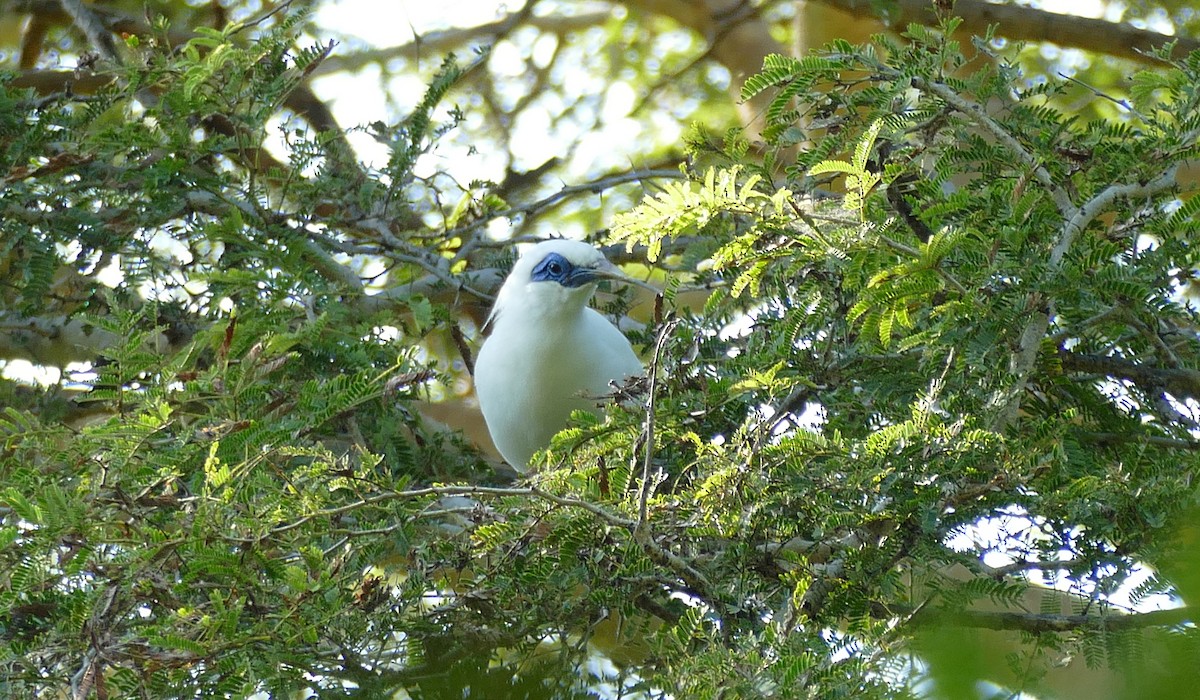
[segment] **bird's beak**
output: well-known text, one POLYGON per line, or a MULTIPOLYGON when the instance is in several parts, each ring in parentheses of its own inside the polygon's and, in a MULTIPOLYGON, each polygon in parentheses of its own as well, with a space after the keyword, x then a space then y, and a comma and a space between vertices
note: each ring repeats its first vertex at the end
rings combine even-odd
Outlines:
POLYGON ((604 261, 603 266, 596 268, 589 269, 589 272, 595 277, 597 282, 601 279, 609 279, 630 285, 642 287, 657 295, 661 292, 655 287, 648 283, 630 276, 608 261, 604 261))

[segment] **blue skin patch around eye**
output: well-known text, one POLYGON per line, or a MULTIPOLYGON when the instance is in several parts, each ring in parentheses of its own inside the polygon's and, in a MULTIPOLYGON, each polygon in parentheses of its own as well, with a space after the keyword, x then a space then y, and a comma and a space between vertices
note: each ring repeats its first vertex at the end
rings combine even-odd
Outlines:
POLYGON ((558 283, 565 287, 574 288, 596 281, 601 277, 592 268, 578 267, 562 256, 556 253, 550 253, 533 268, 531 279, 536 282, 546 281, 558 283))

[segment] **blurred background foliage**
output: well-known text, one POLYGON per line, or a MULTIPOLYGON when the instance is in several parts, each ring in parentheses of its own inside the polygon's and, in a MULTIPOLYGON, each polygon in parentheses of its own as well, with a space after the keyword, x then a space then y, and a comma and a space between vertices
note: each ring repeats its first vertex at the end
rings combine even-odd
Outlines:
POLYGON ((1198 679, 1193 609, 1200 567, 1195 527, 1200 375, 1195 303, 1195 153, 1200 124, 1196 12, 1184 2, 1055 6, 901 1, 460 3, 441 9, 374 3, 2 0, 0 25, 0 694, 13 697, 1112 697, 1186 697, 1198 679), (608 289, 599 301, 642 350, 656 381, 598 416, 579 414, 529 477, 495 458, 471 396, 470 366, 482 319, 520 243, 553 235, 586 238, 665 292, 658 301, 608 289))

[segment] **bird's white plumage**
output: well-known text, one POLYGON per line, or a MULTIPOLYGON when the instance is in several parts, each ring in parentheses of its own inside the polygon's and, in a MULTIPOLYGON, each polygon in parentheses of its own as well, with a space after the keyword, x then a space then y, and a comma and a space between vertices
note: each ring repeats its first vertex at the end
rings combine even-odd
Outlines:
POLYGON ((476 392, 488 429, 501 455, 516 469, 525 470, 532 455, 549 444, 551 437, 566 426, 571 410, 596 408, 596 397, 610 392, 609 383, 642 373, 643 367, 625 336, 599 313, 587 306, 599 278, 623 278, 596 248, 578 241, 555 240, 539 243, 522 254, 500 290, 490 318, 491 332, 477 356, 475 367, 476 392), (559 279, 549 278, 564 269, 559 279))

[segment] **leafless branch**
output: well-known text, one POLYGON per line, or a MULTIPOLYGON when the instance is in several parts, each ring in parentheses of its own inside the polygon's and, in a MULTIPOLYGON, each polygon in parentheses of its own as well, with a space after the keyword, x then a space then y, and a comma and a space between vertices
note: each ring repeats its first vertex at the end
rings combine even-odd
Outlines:
POLYGON ((122 61, 111 31, 107 28, 96 14, 80 0, 60 0, 60 5, 62 9, 70 18, 75 27, 84 34, 92 48, 98 52, 102 58, 119 65, 122 61))
MULTIPOLYGON (((437 57, 461 48, 465 44, 481 44, 493 42, 498 37, 506 34, 516 27, 514 19, 520 17, 521 12, 515 12, 494 22, 473 27, 455 28, 423 34, 412 41, 395 46, 359 51, 333 57, 318 68, 314 75, 326 75, 338 72, 356 70, 372 64, 384 64, 398 58, 417 60, 427 57, 437 57)), ((610 19, 612 15, 608 11, 565 16, 561 15, 533 16, 526 18, 525 23, 542 31, 561 35, 595 26, 610 19)))
POLYGON ((1088 567, 1096 566, 1099 562, 1091 559, 1073 559, 1069 560, 1020 560, 1004 565, 995 567, 986 565, 981 560, 973 563, 989 576, 998 578, 1029 571, 1066 571, 1083 566, 1088 567))
MULTIPOLYGON (((1200 42, 1188 36, 1167 35, 1121 23, 1037 9, 1026 5, 993 3, 982 0, 955 0, 954 15, 963 20, 963 31, 982 36, 990 25, 997 25, 999 35, 1018 41, 1043 41, 1143 62, 1148 59, 1148 52, 1172 41, 1176 42, 1175 56, 1185 56, 1200 47, 1200 42)), ((899 0, 888 6, 891 27, 902 28, 911 23, 933 24, 937 22, 933 4, 927 0, 899 0)), ((854 15, 876 14, 881 6, 866 0, 816 0, 823 4, 836 7, 854 15)))
POLYGON ((666 323, 659 329, 650 365, 647 371, 649 384, 643 428, 643 449, 642 480, 639 496, 639 504, 637 530, 644 529, 648 523, 648 505, 650 496, 658 477, 652 476, 656 400, 659 367, 666 343, 678 323, 677 319, 666 323))

